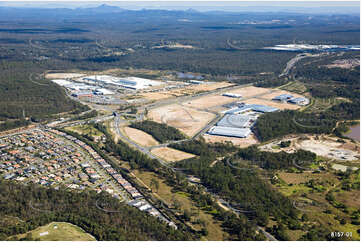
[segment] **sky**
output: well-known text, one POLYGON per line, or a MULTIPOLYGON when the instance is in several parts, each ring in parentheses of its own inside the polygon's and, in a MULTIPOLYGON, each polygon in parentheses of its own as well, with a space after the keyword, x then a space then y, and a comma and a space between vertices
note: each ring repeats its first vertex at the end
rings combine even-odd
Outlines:
POLYGON ((360 1, 267 1, 190 1, 130 1, 93 1, 83 0, 43 1, 26 0, 18 1, 14 0, 2 1, 0 0, 0 6, 29 7, 47 7, 45 8, 62 7, 74 8, 81 7, 95 7, 105 3, 105 4, 133 10, 140 9, 156 9, 179 10, 183 10, 191 8, 200 11, 210 11, 214 10, 229 11, 262 11, 282 11, 316 13, 350 13, 355 14, 360 12, 360 1))

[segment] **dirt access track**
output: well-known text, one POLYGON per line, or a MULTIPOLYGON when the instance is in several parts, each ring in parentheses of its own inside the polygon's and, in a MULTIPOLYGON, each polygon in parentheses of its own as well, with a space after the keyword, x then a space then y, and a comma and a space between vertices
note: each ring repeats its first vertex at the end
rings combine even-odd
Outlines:
POLYGON ((181 161, 179 160, 188 159, 196 156, 192 154, 191 154, 181 151, 172 148, 164 147, 159 147, 161 148, 156 148, 151 151, 151 153, 165 160, 165 161, 172 162, 181 161))
POLYGON ((210 121, 217 116, 214 114, 203 111, 199 111, 189 107, 185 107, 178 104, 172 104, 170 105, 164 106, 153 109, 148 112, 148 118, 156 122, 160 123, 164 123, 170 126, 174 127, 178 129, 190 137, 194 135, 207 125, 210 121))

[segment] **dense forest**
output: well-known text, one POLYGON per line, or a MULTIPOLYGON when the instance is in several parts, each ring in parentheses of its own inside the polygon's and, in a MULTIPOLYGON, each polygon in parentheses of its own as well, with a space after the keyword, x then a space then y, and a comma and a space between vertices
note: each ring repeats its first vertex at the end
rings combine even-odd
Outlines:
POLYGON ((36 228, 54 221, 67 222, 77 225, 92 235, 98 240, 191 240, 193 236, 184 231, 174 230, 167 225, 159 221, 154 217, 122 203, 108 194, 103 192, 98 194, 94 191, 88 191, 80 192, 66 190, 62 188, 58 190, 51 188, 46 188, 31 184, 23 185, 17 183, 0 180, 0 239, 4 240, 9 236, 27 232, 36 228), (116 213, 108 213, 96 208, 97 200, 117 211, 116 213), (6 218, 16 217, 20 222, 9 223, 6 218))
POLYGON ((25 126, 30 124, 31 122, 28 121, 24 119, 22 119, 18 120, 10 121, 8 120, 2 123, 0 123, 0 132, 3 131, 16 128, 19 127, 25 126))
POLYGON ((74 111, 75 109, 86 110, 89 108, 76 102, 67 97, 64 91, 58 85, 46 80, 32 80, 32 76, 39 70, 35 64, 4 61, 0 61, 0 119, 4 120, 11 119, 19 119, 24 117, 30 117, 36 120, 45 118, 57 113, 74 111))
POLYGON ((151 135, 158 141, 162 143, 172 140, 181 140, 186 138, 184 134, 182 133, 177 129, 167 125, 148 120, 145 121, 132 123, 130 127, 134 128, 139 129, 151 135))
POLYGON ((257 136, 261 141, 265 141, 270 140, 274 138, 281 137, 288 134, 301 133, 331 133, 336 124, 336 120, 326 115, 317 115, 304 113, 296 111, 286 110, 278 112, 267 113, 259 117, 256 124, 253 128, 257 136))

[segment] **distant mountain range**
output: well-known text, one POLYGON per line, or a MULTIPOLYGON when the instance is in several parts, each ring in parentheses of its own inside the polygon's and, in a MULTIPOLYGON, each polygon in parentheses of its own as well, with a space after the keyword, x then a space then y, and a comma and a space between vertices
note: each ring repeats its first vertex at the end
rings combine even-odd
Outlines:
MULTIPOLYGON (((92 13, 112 13, 130 10, 142 11, 147 10, 162 10, 175 11, 198 12, 218 13, 231 12, 273 12, 296 13, 319 14, 346 14, 359 15, 360 11, 359 7, 343 6, 312 6, 301 7, 295 6, 221 6, 197 6, 193 7, 185 6, 169 6, 169 7, 157 5, 136 6, 129 2, 129 6, 122 6, 122 7, 106 4, 102 4, 98 6, 86 2, 80 6, 76 6, 69 3, 53 2, 47 2, 27 4, 26 3, 20 4, 18 3, 0 2, 0 8, 4 7, 9 8, 43 9, 66 9, 80 11, 88 11, 92 13)), ((77 5, 81 5, 78 1, 77 5)))

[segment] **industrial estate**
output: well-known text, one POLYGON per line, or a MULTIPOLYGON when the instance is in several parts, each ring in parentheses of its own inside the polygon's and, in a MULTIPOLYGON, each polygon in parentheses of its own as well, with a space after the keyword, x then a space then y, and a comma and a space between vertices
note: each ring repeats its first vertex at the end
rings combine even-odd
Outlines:
POLYGON ((359 104, 360 80, 359 15, 268 12, 258 14, 214 11, 142 9, 130 10, 104 4, 98 7, 74 8, 9 8, 0 6, 0 60, 0 240, 4 240, 195 241, 291 241, 360 240, 360 167, 359 104))

